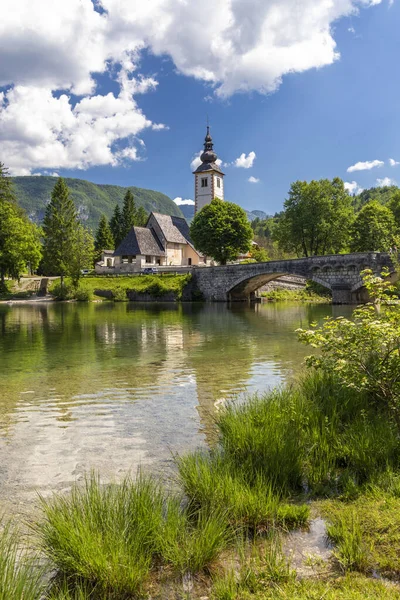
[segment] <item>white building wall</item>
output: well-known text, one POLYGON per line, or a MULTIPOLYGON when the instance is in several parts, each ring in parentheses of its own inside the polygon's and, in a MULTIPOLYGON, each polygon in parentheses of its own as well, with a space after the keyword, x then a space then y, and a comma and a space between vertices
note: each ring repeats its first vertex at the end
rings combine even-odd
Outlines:
POLYGON ((198 173, 195 174, 195 213, 201 210, 206 205, 210 203, 216 197, 224 200, 224 191, 223 176, 213 171, 198 173), (203 188, 202 179, 207 180, 207 186, 203 188), (217 184, 217 179, 220 179, 220 188, 217 184))

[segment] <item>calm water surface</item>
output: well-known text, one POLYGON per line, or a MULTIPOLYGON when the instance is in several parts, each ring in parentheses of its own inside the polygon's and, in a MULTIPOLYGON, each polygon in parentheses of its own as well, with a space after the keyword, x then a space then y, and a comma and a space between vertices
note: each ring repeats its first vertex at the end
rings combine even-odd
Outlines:
POLYGON ((219 403, 238 395, 259 391, 285 382, 302 367, 302 359, 310 351, 298 343, 294 331, 333 313, 346 314, 345 310, 325 305, 273 304, 228 307, 224 305, 149 305, 100 303, 87 305, 61 304, 0 305, 0 510, 24 513, 29 510, 38 492, 45 495, 53 491, 66 489, 90 469, 98 469, 104 481, 117 478, 141 465, 160 473, 170 472, 172 454, 184 452, 210 442, 212 435, 211 415, 219 403))

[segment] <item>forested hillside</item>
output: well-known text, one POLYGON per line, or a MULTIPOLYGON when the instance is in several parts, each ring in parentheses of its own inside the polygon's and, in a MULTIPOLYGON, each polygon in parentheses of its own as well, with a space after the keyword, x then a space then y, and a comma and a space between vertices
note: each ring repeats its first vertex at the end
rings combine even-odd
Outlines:
MULTIPOLYGON (((66 178, 65 180, 70 190, 71 194, 79 213, 80 219, 90 228, 94 230, 97 226, 102 214, 110 218, 117 203, 122 206, 124 196, 128 188, 114 185, 108 185, 96 184, 85 180, 66 178)), ((25 176, 12 178, 19 204, 25 209, 31 220, 42 223, 46 204, 50 201, 51 192, 56 182, 56 178, 48 176, 25 176)), ((170 215, 183 216, 179 207, 167 196, 159 192, 131 186, 137 208, 141 206, 149 213, 153 211, 170 215)))

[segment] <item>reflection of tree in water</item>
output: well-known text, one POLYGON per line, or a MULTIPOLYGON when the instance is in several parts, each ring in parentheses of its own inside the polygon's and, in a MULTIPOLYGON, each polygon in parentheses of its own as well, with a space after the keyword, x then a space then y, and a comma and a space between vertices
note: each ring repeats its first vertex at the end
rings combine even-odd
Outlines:
POLYGON ((28 402, 53 404, 58 412, 60 421, 68 421, 73 418, 71 407, 77 402, 91 404, 101 403, 107 393, 111 402, 130 402, 138 398, 151 398, 153 393, 162 397, 163 391, 171 389, 181 375, 194 376, 202 424, 207 429, 215 402, 243 390, 257 365, 267 363, 277 372, 295 370, 306 350, 296 342, 295 330, 330 313, 330 306, 272 305, 239 306, 182 304, 143 305, 100 303, 86 305, 66 304, 28 305, 9 308, 5 306, 0 307, 0 352, 2 359, 2 376, 0 380, 0 416, 3 423, 12 420, 16 407, 28 402), (34 391, 34 395, 20 395, 25 391, 34 391))

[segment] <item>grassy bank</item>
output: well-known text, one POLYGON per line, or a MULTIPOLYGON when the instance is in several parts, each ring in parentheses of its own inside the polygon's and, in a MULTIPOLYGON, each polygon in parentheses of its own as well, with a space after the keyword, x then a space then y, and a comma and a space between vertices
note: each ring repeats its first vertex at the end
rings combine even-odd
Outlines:
POLYGON ((261 297, 266 299, 271 302, 286 301, 309 303, 331 303, 332 299, 329 295, 321 295, 309 289, 286 289, 282 288, 269 291, 262 292, 261 297))
POLYGON ((98 290, 102 291, 111 292, 112 298, 117 301, 127 301, 127 292, 131 291, 140 294, 148 294, 156 298, 161 298, 166 295, 173 294, 176 299, 180 301, 184 289, 188 284, 191 278, 191 274, 180 275, 170 274, 165 274, 129 276, 123 277, 101 276, 89 276, 81 278, 78 286, 74 287, 68 278, 63 292, 58 281, 53 283, 49 291, 57 297, 64 299, 75 299, 83 301, 89 301, 93 300, 98 290))
MULTIPOLYGON (((42 501, 43 516, 35 527, 35 535, 48 572, 56 573, 47 597, 53 599, 123 600, 140 597, 200 597, 206 595, 216 600, 234 600, 238 598, 398 598, 400 591, 395 584, 371 578, 374 573, 394 581, 400 577, 400 474, 400 443, 396 424, 369 401, 367 396, 343 387, 332 377, 312 372, 297 385, 225 406, 215 419, 220 441, 213 449, 176 457, 178 479, 170 492, 153 479, 140 474, 135 481, 128 478, 118 485, 102 485, 95 473, 69 494, 42 501), (284 550, 288 531, 307 526, 311 513, 326 518, 328 535, 334 545, 332 556, 325 562, 311 556, 304 559, 317 567, 311 577, 299 577, 284 550)), ((14 561, 13 556, 5 552, 5 563, 14 561)), ((11 595, 6 598, 20 600, 26 596, 11 595)), ((40 598, 40 593, 26 598, 40 598)))

